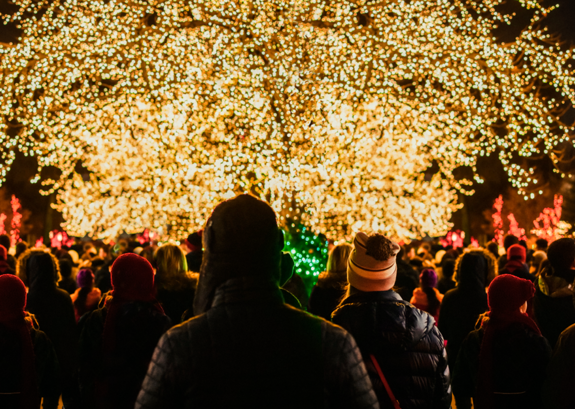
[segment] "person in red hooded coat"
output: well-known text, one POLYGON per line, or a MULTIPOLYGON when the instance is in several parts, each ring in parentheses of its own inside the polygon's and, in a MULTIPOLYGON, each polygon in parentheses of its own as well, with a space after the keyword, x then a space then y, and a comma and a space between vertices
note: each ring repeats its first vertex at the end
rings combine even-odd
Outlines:
POLYGON ((0 408, 36 409, 40 407, 41 397, 45 398, 44 409, 57 408, 57 398, 60 394, 60 387, 59 380, 60 374, 58 362, 53 346, 45 333, 36 328, 36 324, 32 315, 26 313, 25 308, 27 296, 24 284, 19 278, 13 275, 5 274, 0 277, 0 408))
POLYGON ((171 322, 154 296, 154 272, 150 263, 144 258, 132 253, 126 253, 116 259, 111 268, 111 281, 113 290, 109 292, 102 307, 83 316, 79 323, 82 328, 79 345, 79 377, 82 407, 87 408, 124 409, 133 408, 155 347, 162 334, 170 328, 171 322))
POLYGON ((545 370, 551 357, 551 348, 534 321, 526 314, 528 301, 535 295, 535 289, 531 281, 522 279, 510 274, 497 276, 491 283, 488 290, 489 311, 480 318, 480 328, 470 333, 461 346, 453 373, 452 386, 458 409, 471 409, 471 398, 475 409, 537 409, 542 407, 541 389, 545 376, 545 370))

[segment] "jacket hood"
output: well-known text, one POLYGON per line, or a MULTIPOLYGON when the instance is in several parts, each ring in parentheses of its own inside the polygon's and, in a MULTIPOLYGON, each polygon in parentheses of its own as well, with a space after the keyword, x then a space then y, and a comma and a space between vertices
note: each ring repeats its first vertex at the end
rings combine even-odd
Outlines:
POLYGON ((26 272, 28 284, 31 292, 35 292, 50 288, 55 288, 59 277, 59 273, 56 268, 51 255, 44 252, 36 252, 38 253, 31 254, 26 263, 26 272))
POLYGON ((482 253, 474 252, 469 252, 461 256, 456 269, 456 277, 459 287, 463 289, 470 290, 485 291, 486 284, 485 282, 488 272, 488 268, 487 261, 482 253))

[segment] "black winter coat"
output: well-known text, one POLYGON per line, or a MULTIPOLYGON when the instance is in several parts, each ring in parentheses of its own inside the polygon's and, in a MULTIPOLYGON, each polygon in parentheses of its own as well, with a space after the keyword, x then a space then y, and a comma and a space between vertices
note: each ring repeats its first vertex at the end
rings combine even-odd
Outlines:
POLYGON ((214 301, 208 311, 172 329, 162 337, 156 349, 136 405, 138 409, 169 408, 377 408, 377 401, 354 339, 342 329, 314 316, 285 304, 277 284, 243 277, 228 280, 216 290, 214 301))
POLYGON ((450 378, 443 338, 437 329, 433 317, 405 301, 394 291, 368 292, 360 292, 352 288, 352 294, 333 312, 333 322, 345 328, 353 335, 360 349, 374 388, 382 408, 391 408, 391 402, 370 358, 371 353, 375 356, 395 396, 400 403, 402 409, 449 408, 451 403, 450 378))
MULTIPOLYGON (((493 340, 493 358, 492 377, 495 409, 538 409, 542 408, 541 389, 545 376, 545 372, 551 356, 551 349, 546 339, 523 324, 515 323, 495 334, 493 340)), ((479 358, 484 329, 480 328, 471 332, 461 346, 453 373, 453 390, 458 409, 471 409, 470 399, 474 397, 478 381, 479 358)))
POLYGON ((190 285, 177 290, 159 289, 157 291, 156 298, 161 304, 166 315, 171 319, 172 325, 176 325, 182 322, 182 318, 185 311, 193 309, 193 305, 195 293, 195 287, 191 282, 190 285))
POLYGON ((117 408, 133 408, 136 398, 145 375, 155 347, 162 334, 171 326, 170 319, 155 308, 151 303, 143 302, 132 302, 122 305, 118 315, 117 325, 114 330, 116 346, 113 355, 104 354, 103 343, 104 328, 108 310, 105 306, 83 316, 80 322, 82 329, 79 345, 79 376, 82 404, 82 408, 112 409, 117 408))
POLYGON ((545 408, 550 409, 571 409, 575 408, 575 394, 572 392, 575 385, 575 324, 565 330, 560 336, 550 363, 547 370, 547 378, 543 388, 543 397, 545 408))
MULTIPOLYGON (((60 374, 59 364, 52 344, 44 332, 36 328, 32 327, 30 333, 33 347, 36 373, 36 380, 39 396, 44 398, 44 409, 52 408, 56 409, 58 405, 58 399, 61 393, 60 374)), ((5 408, 9 408, 16 407, 17 395, 2 394, 2 392, 12 392, 15 390, 14 386, 18 379, 21 366, 21 340, 10 330, 0 325, 0 407, 5 408)))
POLYGON ((345 287, 347 283, 347 278, 345 274, 341 275, 323 272, 318 278, 318 281, 312 289, 308 304, 308 311, 329 321, 332 313, 336 308, 343 297, 346 291, 345 287))
POLYGON ((457 287, 447 292, 441 302, 438 327, 447 342, 447 351, 450 368, 454 367, 460 347, 467 335, 474 330, 479 316, 487 311, 488 307, 484 281, 486 274, 487 265, 484 257, 478 254, 467 254, 461 263, 459 274, 459 283, 457 287))
POLYGON ((560 334, 571 325, 575 323, 575 309, 573 295, 572 291, 565 288, 558 289, 557 291, 549 290, 551 294, 545 294, 542 290, 543 283, 541 281, 545 279, 552 280, 554 277, 548 278, 542 277, 536 284, 536 292, 533 301, 533 306, 535 318, 542 333, 553 347, 556 344, 560 334))

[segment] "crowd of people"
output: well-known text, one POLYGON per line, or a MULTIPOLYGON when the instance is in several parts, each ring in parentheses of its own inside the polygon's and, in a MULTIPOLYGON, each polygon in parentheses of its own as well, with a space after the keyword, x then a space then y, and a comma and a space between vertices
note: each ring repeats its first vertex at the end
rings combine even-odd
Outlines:
POLYGON ((506 409, 511 408, 575 408, 571 386, 575 385, 575 312, 573 286, 575 279, 575 240, 566 237, 549 243, 539 239, 532 248, 512 235, 505 237, 503 249, 492 241, 484 248, 447 248, 428 240, 401 246, 381 234, 356 233, 352 244, 344 243, 331 247, 327 266, 309 295, 300 277, 293 274, 294 264, 289 253, 283 253, 284 241, 275 213, 268 204, 249 195, 241 195, 217 205, 202 231, 191 234, 181 245, 136 242, 125 236, 109 246, 97 241, 78 242, 67 249, 28 248, 24 242, 11 249, 9 236, 0 236, 0 408, 57 408, 60 403, 66 408, 271 408, 450 408, 506 409))

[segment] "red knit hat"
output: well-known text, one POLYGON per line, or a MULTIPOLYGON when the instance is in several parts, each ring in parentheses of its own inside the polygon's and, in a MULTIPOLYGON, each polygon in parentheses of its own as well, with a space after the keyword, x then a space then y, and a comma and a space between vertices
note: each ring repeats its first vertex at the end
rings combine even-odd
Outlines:
MULTIPOLYGON (((27 296, 24 283, 17 277, 11 274, 0 275, 0 322, 5 322, 17 319, 23 319, 25 315, 25 308, 27 296)), ((5 250, 3 246, 1 246, 5 250)))
POLYGON ((8 255, 6 248, 4 246, 0 245, 0 261, 7 261, 7 253, 8 255))
POLYGON ((526 259, 526 248, 518 244, 513 244, 515 245, 510 246, 507 251, 507 259, 510 260, 514 258, 520 258, 521 263, 525 263, 526 259))
POLYGON ((527 301, 534 297, 535 292, 535 288, 532 282, 528 280, 519 278, 510 274, 504 274, 495 278, 491 283, 488 289, 488 304, 491 312, 502 314, 513 312, 517 310, 527 301))
POLYGON ((153 268, 149 262, 144 258, 138 255, 131 253, 127 253, 118 257, 114 262, 111 268, 111 279, 113 290, 112 295, 116 298, 120 298, 127 301, 150 301, 154 300, 154 273, 153 268))

